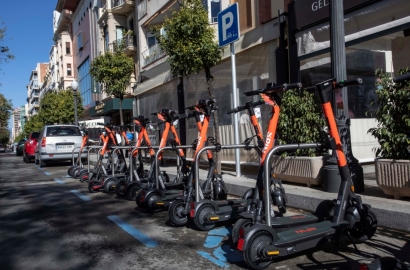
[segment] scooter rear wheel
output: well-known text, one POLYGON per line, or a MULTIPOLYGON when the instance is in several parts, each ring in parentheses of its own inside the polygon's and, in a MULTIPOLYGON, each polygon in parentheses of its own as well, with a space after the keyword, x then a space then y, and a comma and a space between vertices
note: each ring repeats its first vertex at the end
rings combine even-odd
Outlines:
POLYGON ((239 239, 239 232, 241 228, 249 227, 252 226, 252 220, 250 219, 245 218, 241 218, 237 220, 233 226, 232 233, 232 242, 236 245, 239 239))
POLYGON ((270 258, 268 258, 261 255, 261 252, 265 246, 272 244, 272 238, 269 232, 265 231, 258 231, 249 239, 249 243, 248 248, 244 250, 243 254, 245 262, 250 268, 259 270, 268 268, 267 267, 274 261, 270 258))
POLYGON ((118 197, 124 197, 126 194, 127 184, 125 180, 120 180, 115 187, 115 192, 118 197))
POLYGON ((371 239, 374 235, 377 229, 377 218, 374 212, 370 210, 368 210, 366 218, 364 222, 365 223, 358 223, 352 228, 354 229, 349 230, 350 235, 356 239, 362 241, 371 239))
POLYGON ((169 218, 174 225, 181 226, 186 225, 188 222, 188 216, 184 214, 183 213, 183 212, 185 208, 185 204, 184 200, 178 199, 180 200, 175 200, 170 206, 168 212, 169 218))
POLYGON ((144 208, 145 195, 145 191, 142 189, 140 189, 136 195, 135 199, 136 203, 139 208, 144 208))
POLYGON ((79 175, 79 181, 83 183, 88 181, 89 179, 89 175, 88 171, 82 171, 79 175))
POLYGON ((119 181, 115 178, 111 178, 113 177, 105 179, 104 184, 104 192, 110 194, 111 194, 115 193, 116 183, 119 181))
POLYGON ((194 222, 197 228, 203 231, 207 231, 211 230, 216 227, 216 222, 210 221, 207 220, 207 216, 214 211, 214 208, 210 205, 206 204, 206 205, 201 206, 196 213, 194 218, 194 222))
POLYGON ((93 193, 98 192, 101 187, 102 187, 99 181, 93 180, 95 181, 90 181, 88 185, 88 189, 90 193, 93 193))
POLYGON ((67 171, 67 174, 72 177, 74 177, 73 171, 76 167, 77 169, 77 165, 73 165, 70 167, 69 168, 67 171))
POLYGON ((137 192, 140 190, 140 186, 139 184, 135 184, 131 186, 132 187, 127 188, 126 193, 126 197, 127 199, 132 201, 136 199, 137 192))

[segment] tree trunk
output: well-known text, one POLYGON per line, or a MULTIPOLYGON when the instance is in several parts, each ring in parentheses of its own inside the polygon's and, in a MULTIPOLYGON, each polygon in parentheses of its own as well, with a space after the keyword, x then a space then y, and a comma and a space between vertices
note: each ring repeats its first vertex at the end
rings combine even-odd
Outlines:
POLYGON ((123 115, 122 106, 123 97, 122 95, 119 99, 119 105, 120 117, 120 121, 121 125, 124 125, 123 119, 123 115))
MULTIPOLYGON (((183 82, 183 78, 182 76, 178 79, 180 79, 180 81, 177 87, 178 107, 178 113, 181 114, 185 113, 185 99, 183 82)), ((180 140, 182 145, 186 145, 186 119, 184 118, 179 120, 179 125, 178 123, 180 134, 180 140)))
MULTIPOLYGON (((213 76, 212 76, 210 71, 210 67, 206 67, 205 70, 207 85, 209 95, 211 99, 215 99, 215 97, 213 93, 213 76)), ((215 110, 214 112, 213 110, 214 126, 214 135, 215 139, 219 144, 220 142, 219 127, 218 114, 217 110, 215 110)), ((214 152, 214 160, 216 164, 217 173, 220 174, 221 172, 221 161, 219 156, 219 152, 214 152)))

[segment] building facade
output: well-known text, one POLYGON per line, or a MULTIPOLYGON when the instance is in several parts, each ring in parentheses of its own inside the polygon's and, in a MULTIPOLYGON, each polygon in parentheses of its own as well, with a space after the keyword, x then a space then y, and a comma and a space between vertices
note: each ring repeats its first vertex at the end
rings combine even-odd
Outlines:
POLYGON ((49 64, 47 63, 37 63, 36 68, 31 72, 29 80, 29 84, 27 86, 27 96, 28 96, 27 100, 28 106, 27 115, 30 116, 37 114, 39 110, 39 101, 41 96, 41 92, 45 77, 46 77, 47 69, 49 64))
POLYGON ((14 142, 17 136, 22 132, 21 117, 21 108, 19 107, 20 108, 15 108, 13 109, 12 118, 13 127, 12 128, 12 141, 14 142))

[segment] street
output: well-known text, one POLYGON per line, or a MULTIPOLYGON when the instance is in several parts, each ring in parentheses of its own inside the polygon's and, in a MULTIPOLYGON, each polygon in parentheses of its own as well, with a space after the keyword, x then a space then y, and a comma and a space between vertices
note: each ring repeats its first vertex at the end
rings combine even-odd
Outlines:
MULTIPOLYGON (((168 215, 166 211, 156 214, 148 214, 138 208, 135 202, 119 198, 114 194, 96 193, 88 193, 87 184, 67 176, 67 172, 70 162, 52 164, 44 168, 40 168, 32 163, 25 163, 13 153, 0 154, 0 269, 187 269, 247 269, 241 253, 232 247, 228 236, 232 223, 226 223, 209 232, 196 230, 191 224, 185 227, 173 227, 168 220, 168 215)), ((379 256, 392 256, 410 264, 410 234, 379 227, 376 235, 370 242, 356 244, 361 253, 356 252, 352 244, 327 245, 306 253, 300 253, 273 263, 268 269, 359 269, 360 262, 368 262, 379 256)))

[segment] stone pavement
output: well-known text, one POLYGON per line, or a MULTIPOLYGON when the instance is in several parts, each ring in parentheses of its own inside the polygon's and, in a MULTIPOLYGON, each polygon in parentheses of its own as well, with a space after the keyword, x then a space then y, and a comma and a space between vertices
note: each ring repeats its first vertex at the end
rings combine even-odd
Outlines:
MULTIPOLYGON (((359 194, 362 198, 363 203, 370 204, 378 219, 378 226, 393 229, 410 232, 410 198, 404 198, 400 200, 395 200, 392 196, 386 195, 377 186, 374 168, 374 164, 363 165, 365 187, 365 191, 359 194)), ((331 200, 336 198, 337 194, 324 191, 320 186, 307 188, 307 186, 284 182, 282 183, 287 195, 289 207, 301 209, 309 211, 315 211, 316 207, 322 200, 329 199, 331 200)), ((255 186, 255 181, 258 167, 249 165, 241 167, 242 176, 237 178, 234 165, 227 165, 222 167, 223 179, 230 195, 241 196, 246 190, 255 186)), ((176 169, 174 162, 169 161, 160 168, 171 175, 175 175, 176 169)), ((200 166, 199 179, 206 179, 207 173, 206 166, 200 166)), ((96 157, 92 155, 90 158, 91 169, 96 157)))

